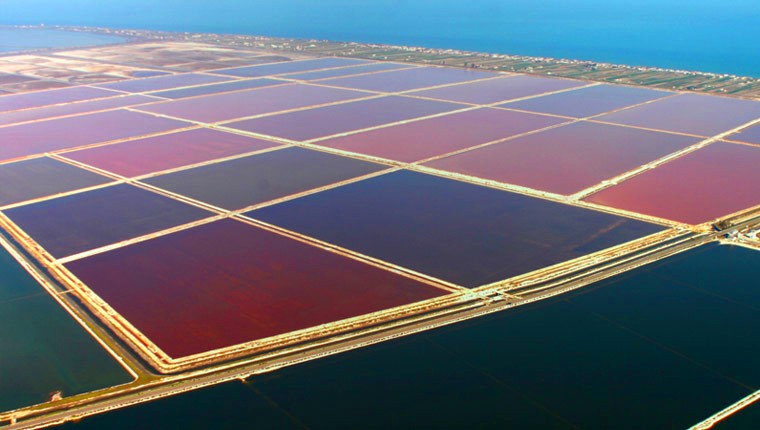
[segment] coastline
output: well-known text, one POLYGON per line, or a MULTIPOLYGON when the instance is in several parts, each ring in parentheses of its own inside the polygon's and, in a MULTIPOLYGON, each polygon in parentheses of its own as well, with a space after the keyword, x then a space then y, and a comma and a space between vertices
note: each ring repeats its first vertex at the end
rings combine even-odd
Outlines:
MULTIPOLYGON (((0 426, 17 424, 19 428, 34 428, 63 422, 236 379, 245 380, 254 375, 356 349, 553 297, 710 242, 715 242, 725 235, 706 224, 692 227, 665 220, 646 219, 670 227, 665 231, 515 277, 463 292, 450 302, 431 304, 431 308, 405 307, 396 313, 383 311, 334 324, 324 325, 318 330, 293 332, 266 343, 251 342, 213 351, 207 356, 196 355, 185 362, 162 356, 162 351, 64 267, 65 259, 56 261, 10 220, 0 216, 1 245, 13 248, 14 257, 35 276, 50 284, 49 292, 60 295, 60 304, 87 328, 93 328, 91 334, 116 355, 139 378, 133 383, 44 403, 0 414, 0 426), (166 366, 152 364, 166 358, 166 366)), ((164 44, 191 56, 216 47, 243 62, 259 56, 271 60, 269 52, 297 59, 303 57, 347 57, 473 69, 509 71, 508 67, 532 69, 527 74, 575 79, 596 80, 589 76, 622 77, 610 73, 630 74, 639 69, 667 80, 663 83, 637 85, 658 88, 686 78, 692 85, 697 79, 733 81, 760 80, 705 73, 610 65, 609 69, 587 62, 399 46, 231 35, 161 32, 80 27, 23 26, 14 28, 38 28, 117 35, 129 38, 121 58, 108 58, 109 48, 92 47, 92 55, 66 54, 71 48, 51 48, 34 52, 37 58, 64 63, 78 61, 99 64, 111 61, 118 67, 144 67, 137 57, 164 44)), ((711 143, 733 131, 728 131, 691 147, 625 173, 598 186, 605 187, 711 143)), ((545 199, 566 202, 558 195, 461 176, 461 180, 545 199)), ((731 226, 739 230, 757 225, 757 206, 725 217, 724 231, 731 226)), ((191 73, 193 67, 183 67, 180 61, 150 64, 150 68, 165 74, 191 73)), ((719 96, 759 99, 758 87, 740 86, 742 94, 714 92, 719 96)), ((598 211, 617 213, 591 204, 579 203, 583 195, 579 193, 569 199, 598 211)), ((22 63, 22 55, 11 53, 7 61, 22 63)), ((287 232, 294 239, 312 240, 305 236, 287 232)), ((86 78, 96 83, 97 75, 88 71, 86 78)), ((601 82, 629 85, 636 84, 596 79, 601 82)), ((405 272, 404 267, 387 265, 394 271, 405 272)), ((276 229, 262 222, 254 226, 276 229)), ((323 246, 331 245, 314 239, 313 243, 323 246)), ((336 149, 335 155, 352 155, 336 149)), ((89 171, 86 164, 71 162, 89 171)), ((623 211, 620 215, 631 217, 631 213, 623 211)), ((198 123, 205 128, 213 125, 198 123)))
POLYGON ((598 82, 655 88, 676 91, 685 91, 760 100, 760 78, 717 73, 656 67, 616 64, 583 60, 476 52, 448 49, 308 39, 296 39, 251 35, 178 32, 75 26, 49 26, 29 25, 25 26, 4 26, 9 28, 28 29, 49 29, 121 36, 127 38, 129 43, 153 41, 168 41, 206 43, 238 49, 250 49, 307 54, 314 56, 334 56, 449 66, 484 70, 523 73, 535 75, 588 80, 598 82))

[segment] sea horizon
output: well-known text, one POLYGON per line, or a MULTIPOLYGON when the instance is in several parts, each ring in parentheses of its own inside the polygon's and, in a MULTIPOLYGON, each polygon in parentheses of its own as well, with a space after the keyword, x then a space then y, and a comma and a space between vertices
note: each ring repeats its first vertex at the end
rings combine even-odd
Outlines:
POLYGON ((756 55, 757 20, 760 15, 760 5, 746 0, 731 0, 716 11, 707 0, 667 2, 666 6, 650 0, 633 4, 596 0, 544 1, 537 5, 525 5, 516 1, 474 0, 463 6, 460 2, 442 1, 396 2, 395 7, 387 8, 375 0, 358 3, 341 0, 326 0, 318 3, 292 0, 272 4, 260 1, 224 1, 211 7, 198 1, 189 1, 186 8, 175 2, 151 2, 144 0, 107 4, 76 0, 63 5, 47 0, 34 0, 39 7, 31 15, 27 2, 12 0, 0 12, 0 25, 76 25, 114 28, 251 35, 397 45, 602 62, 616 64, 760 77, 760 62, 756 55), (189 14, 186 10, 197 12, 199 8, 207 12, 189 14), (173 15, 173 20, 156 19, 173 15))

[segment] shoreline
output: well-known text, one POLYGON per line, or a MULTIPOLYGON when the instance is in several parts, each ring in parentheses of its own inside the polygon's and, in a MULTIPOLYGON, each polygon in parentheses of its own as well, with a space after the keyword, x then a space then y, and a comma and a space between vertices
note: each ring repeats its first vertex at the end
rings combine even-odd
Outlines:
MULTIPOLYGON (((561 295, 701 245, 719 241, 730 230, 754 229, 760 222, 760 205, 725 216, 718 223, 723 232, 705 224, 692 226, 622 210, 612 209, 579 201, 586 195, 582 191, 569 197, 455 173, 428 171, 414 164, 379 160, 378 164, 425 173, 556 202, 653 222, 669 228, 646 236, 513 277, 471 289, 460 287, 444 301, 415 303, 175 359, 165 354, 161 349, 65 267, 72 257, 56 259, 9 218, 0 213, 0 243, 83 327, 137 377, 133 382, 0 413, 0 427, 34 428, 78 420, 83 417, 232 380, 241 380, 288 366, 406 336, 561 295)), ((384 45, 208 34, 156 32, 79 27, 15 26, 19 29, 43 29, 118 35, 130 39, 121 43, 91 47, 84 53, 74 53, 71 48, 50 48, 27 55, 30 66, 44 68, 47 62, 58 61, 64 71, 70 62, 84 68, 102 64, 153 69, 177 75, 195 70, 182 65, 208 61, 211 72, 232 66, 209 54, 211 60, 200 54, 217 50, 247 66, 257 56, 274 52, 293 59, 312 57, 364 58, 480 70, 503 70, 529 58, 564 71, 591 74, 600 72, 585 70, 586 62, 571 62, 495 54, 384 45), (193 59, 192 63, 169 61, 146 62, 163 47, 183 53, 175 58, 193 59)), ((150 191, 215 212, 213 217, 237 217, 241 221, 409 277, 424 279, 426 275, 242 215, 248 210, 230 211, 154 188, 150 191)), ((624 173, 587 190, 598 190, 709 144, 738 129, 733 129, 624 173)), ((92 250, 102 252, 198 225, 189 223, 92 250)), ((124 182, 129 179, 68 159, 71 165, 124 182)), ((538 69, 533 75, 592 80, 583 76, 561 76, 552 69, 538 69)), ((339 149, 323 149, 328 153, 361 159, 370 158, 339 149)), ((290 143, 297 147, 313 149, 321 139, 290 143)), ((129 137, 86 145, 90 147, 137 140, 129 137)), ((726 79, 720 75, 686 74, 693 79, 726 79)), ((226 122, 210 123, 199 121, 193 126, 214 128, 217 123, 224 132, 226 122)), ((7 62, 23 64, 23 55, 10 54, 7 62)), ((616 66, 611 70, 629 73, 629 66, 616 66)), ((52 158, 63 149, 45 154, 52 158)), ((240 131, 243 135, 256 136, 253 132, 240 131)), ((757 119, 738 128, 756 124, 757 119)), ((734 94, 719 94, 725 97, 738 97, 734 94)), ((647 69, 646 73, 665 73, 647 69)), ((208 164, 222 162, 219 157, 208 164)), ((133 177, 137 185, 142 177, 133 177)), ((370 127, 349 132, 367 131, 370 127)), ((81 258, 90 251, 73 257, 81 258)), ((327 185, 343 185, 349 181, 327 185)))
MULTIPOLYGON (((204 43, 233 48, 277 52, 307 53, 318 56, 335 56, 438 65, 493 71, 513 72, 534 75, 588 80, 598 82, 646 87, 676 91, 687 91, 760 100, 760 78, 723 73, 673 69, 658 67, 616 64, 586 60, 490 53, 449 49, 310 39, 285 38, 250 35, 162 31, 79 26, 45 25, 25 25, 21 26, 0 26, 0 28, 33 29, 45 29, 80 32, 124 37, 128 39, 125 43, 165 41, 204 43)), ((44 51, 60 51, 62 48, 51 48, 44 51)))

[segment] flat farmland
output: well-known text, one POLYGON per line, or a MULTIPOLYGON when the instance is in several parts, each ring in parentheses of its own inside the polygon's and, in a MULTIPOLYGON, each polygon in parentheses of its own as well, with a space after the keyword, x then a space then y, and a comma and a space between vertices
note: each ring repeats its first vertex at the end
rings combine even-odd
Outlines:
POLYGON ((279 146, 276 143, 229 133, 203 128, 140 139, 66 153, 65 157, 121 176, 132 177, 185 166, 193 164, 279 146))
POLYGON ((54 257, 60 258, 187 223, 211 216, 209 212, 130 185, 121 184, 113 186, 70 195, 10 209, 4 212, 8 217, 54 257))
POLYGON ((233 210, 321 187, 334 183, 384 170, 387 166, 306 149, 293 147, 167 174, 146 179, 145 183, 222 208, 233 210))
POLYGON ((390 96, 367 100, 358 101, 247 120, 226 124, 227 127, 293 140, 304 141, 370 127, 379 126, 400 121, 449 112, 468 107, 458 104, 394 96, 390 96))
POLYGON ((467 287, 474 287, 509 278, 619 244, 663 230, 661 226, 521 195, 412 172, 402 171, 384 175, 248 212, 246 216, 260 220, 450 282, 467 287))
POLYGON ((364 92, 297 84, 264 88, 165 102, 142 107, 144 111, 197 121, 210 122, 217 122, 293 109, 366 97, 372 95, 364 92))
POLYGON ((413 162, 467 148, 484 143, 559 124, 565 120, 559 118, 495 109, 483 108, 410 122, 316 142, 317 145, 373 156, 406 162, 413 162))
POLYGON ((177 358, 247 342, 444 295, 446 291, 237 221, 222 220, 67 264, 67 268, 171 357, 177 358))
POLYGON ((703 223, 760 204, 760 196, 757 191, 760 183, 760 148, 723 142, 718 142, 664 164, 590 196, 586 200, 595 203, 691 224, 703 223))
POLYGON ((699 142, 699 138, 586 122, 578 122, 429 162, 428 166, 438 169, 565 195, 572 194, 699 142))

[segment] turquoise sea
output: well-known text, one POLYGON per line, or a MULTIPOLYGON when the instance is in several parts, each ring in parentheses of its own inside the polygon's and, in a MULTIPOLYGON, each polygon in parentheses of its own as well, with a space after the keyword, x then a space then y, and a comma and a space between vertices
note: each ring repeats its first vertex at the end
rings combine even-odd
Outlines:
POLYGON ((125 0, 121 1, 75 0, 4 0, 0 9, 0 24, 65 24, 182 31, 250 34, 385 43, 591 60, 627 64, 727 73, 760 77, 760 3, 756 0, 635 0, 467 0, 225 0, 125 0))

